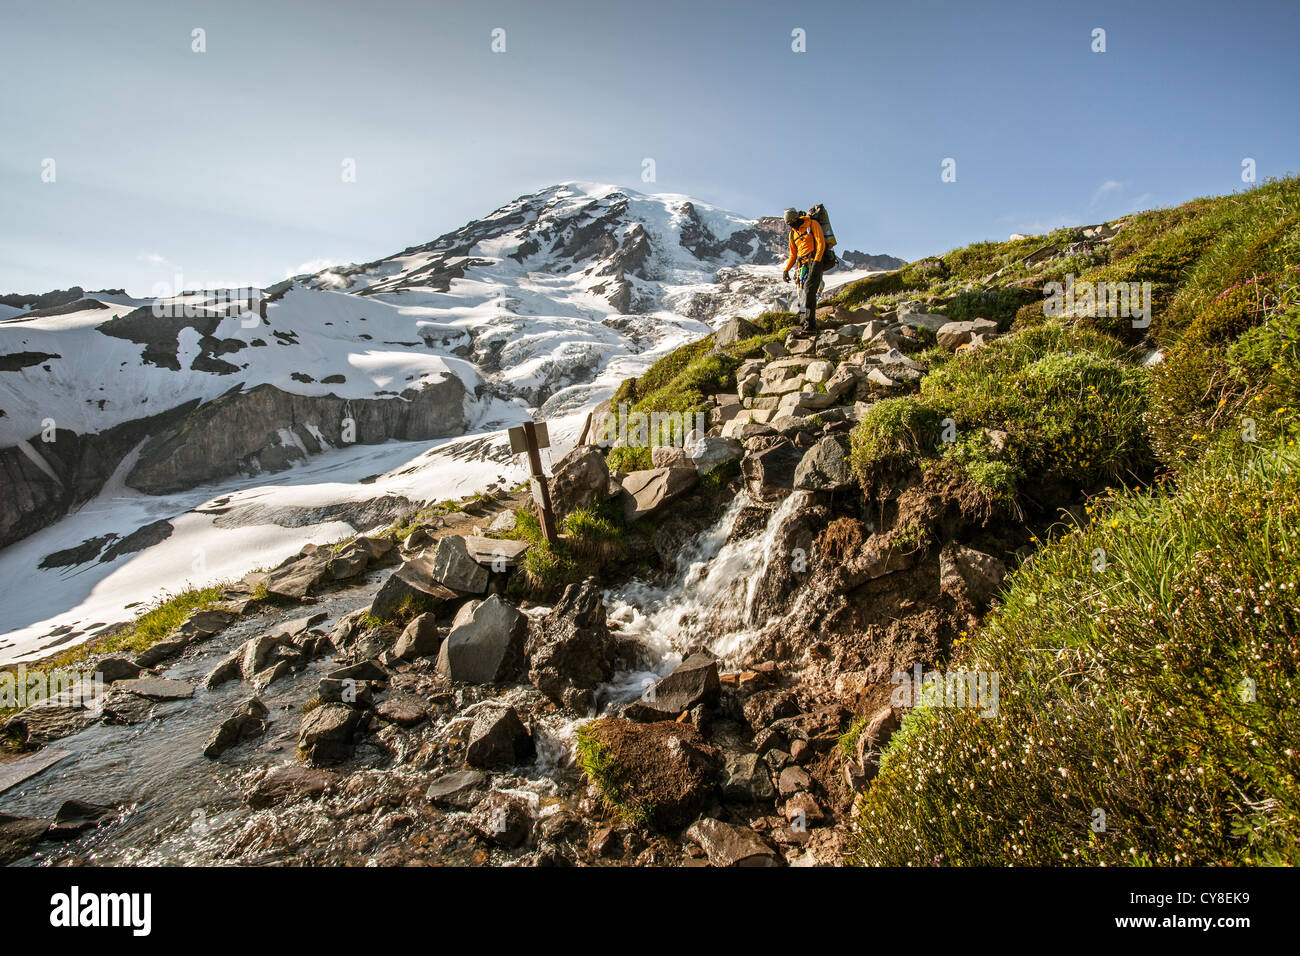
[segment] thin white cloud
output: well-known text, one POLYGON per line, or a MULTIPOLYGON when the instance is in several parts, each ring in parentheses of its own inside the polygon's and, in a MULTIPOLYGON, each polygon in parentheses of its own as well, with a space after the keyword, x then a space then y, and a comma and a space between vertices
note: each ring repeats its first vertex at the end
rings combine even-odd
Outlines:
POLYGON ((138 260, 148 263, 153 266, 169 270, 178 270, 179 266, 172 262, 164 256, 156 252, 142 252, 137 255, 138 260))
POLYGON ((1090 201, 1090 205, 1095 206, 1108 196, 1121 193, 1125 190, 1125 184, 1117 180, 1111 179, 1107 179, 1095 190, 1090 201))

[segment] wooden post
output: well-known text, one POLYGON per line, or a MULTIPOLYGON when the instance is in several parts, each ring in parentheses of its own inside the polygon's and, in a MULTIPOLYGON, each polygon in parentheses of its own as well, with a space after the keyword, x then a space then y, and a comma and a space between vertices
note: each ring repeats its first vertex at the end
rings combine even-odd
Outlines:
POLYGON ((547 480, 542 464, 535 422, 529 421, 522 424, 529 461, 539 518, 543 533, 548 543, 554 545, 558 540, 547 480))

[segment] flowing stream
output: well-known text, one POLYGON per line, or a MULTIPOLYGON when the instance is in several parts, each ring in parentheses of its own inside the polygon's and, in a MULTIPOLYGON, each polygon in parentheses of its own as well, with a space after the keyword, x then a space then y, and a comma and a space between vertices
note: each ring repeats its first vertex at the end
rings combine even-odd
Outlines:
POLYGON ((678 557, 675 577, 664 587, 637 580, 604 593, 609 619, 619 627, 623 635, 632 637, 645 647, 653 663, 650 670, 621 672, 603 690, 601 698, 620 703, 640 696, 651 682, 672 670, 688 652, 703 647, 724 661, 737 664, 746 647, 768 622, 759 619, 756 607, 759 588, 772 561, 777 558, 775 541, 785 521, 806 504, 806 492, 795 491, 769 517, 763 532, 733 541, 729 539, 742 512, 753 504, 745 493, 736 497, 720 520, 693 540, 678 557))
MULTIPOLYGON (((307 803, 255 812, 243 800, 251 779, 269 765, 294 763, 302 705, 315 694, 318 680, 337 665, 327 657, 275 682, 260 696, 271 712, 266 735, 236 747, 215 762, 201 754, 208 736, 253 690, 237 680, 208 691, 202 685, 205 674, 223 657, 246 640, 304 614, 324 612, 326 631, 343 615, 369 604, 386 573, 381 571, 358 586, 321 596, 314 605, 291 607, 239 621, 163 671, 164 675, 196 684, 193 698, 158 704, 153 719, 131 726, 96 725, 48 745, 66 756, 0 794, 0 812, 49 818, 64 800, 74 798, 120 807, 118 819, 67 844, 45 844, 18 865, 35 865, 71 852, 90 862, 110 864, 325 863, 350 859, 335 823, 307 803), (251 825, 294 833, 293 849, 279 852, 260 842, 254 850, 231 852, 231 841, 251 825)), ((604 593, 611 624, 644 645, 648 669, 619 673, 598 692, 598 706, 604 714, 639 696, 650 683, 672 670, 688 652, 703 647, 734 664, 767 621, 757 619, 756 596, 765 573, 775 557, 775 541, 783 521, 802 506, 804 495, 796 491, 771 514, 763 532, 728 541, 749 501, 743 494, 733 501, 721 518, 684 547, 668 584, 633 581, 604 593)), ((534 727, 539 759, 493 784, 527 796, 534 803, 555 804, 558 794, 578 787, 571 751, 573 730, 586 720, 550 714, 534 727)), ((381 769, 397 787, 426 787, 431 772, 412 763, 391 763, 381 749, 362 743, 350 767, 381 769)), ((422 741, 443 742, 481 706, 465 701, 452 713, 419 729, 422 741)), ((537 693, 526 684, 493 699, 507 704, 537 693)))

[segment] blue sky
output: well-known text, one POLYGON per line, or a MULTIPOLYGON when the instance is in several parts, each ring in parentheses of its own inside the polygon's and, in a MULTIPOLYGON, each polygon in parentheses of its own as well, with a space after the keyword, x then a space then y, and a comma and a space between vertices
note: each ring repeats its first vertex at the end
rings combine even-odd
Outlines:
POLYGON ((181 271, 188 287, 271 283, 312 263, 370 260, 432 238, 523 193, 561 180, 609 181, 647 192, 681 192, 751 217, 825 201, 844 247, 916 258, 981 239, 1115 217, 1125 212, 1240 189, 1243 158, 1255 159, 1258 179, 1300 170, 1295 44, 1300 32, 1298 3, 1096 2, 724 2, 278 2, 6 2, 0 20, 0 292, 123 286, 140 295, 181 271), (191 52, 193 29, 206 30, 206 53, 191 52), (956 182, 941 182, 943 159, 956 160, 956 182), (1105 29, 1106 53, 1092 53, 1093 29, 1105 29), (654 158, 656 182, 642 183, 642 160, 654 158), (492 30, 505 29, 505 53, 492 53, 492 30), (791 51, 794 29, 805 30, 807 53, 791 51), (55 182, 42 182, 42 162, 55 160, 55 182), (356 162, 355 183, 340 176, 346 158, 356 162))

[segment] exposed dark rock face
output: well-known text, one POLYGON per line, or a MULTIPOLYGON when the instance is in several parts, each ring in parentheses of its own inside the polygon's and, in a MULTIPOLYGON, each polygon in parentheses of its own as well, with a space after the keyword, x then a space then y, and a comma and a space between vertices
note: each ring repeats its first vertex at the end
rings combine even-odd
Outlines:
POLYGON ((158 316, 151 307, 143 307, 107 321, 97 327, 97 331, 105 335, 130 341, 145 346, 140 356, 144 362, 175 371, 180 371, 179 350, 179 335, 184 329, 193 328, 209 339, 224 317, 216 312, 195 309, 196 315, 158 316))
POLYGON ((592 579, 582 584, 569 585, 549 615, 530 635, 526 651, 530 662, 528 679, 546 696, 573 713, 584 714, 590 712, 594 704, 594 691, 600 683, 610 678, 618 652, 617 645, 609 631, 600 589, 592 579))
POLYGON ((24 351, 0 355, 0 372, 11 372, 38 365, 51 359, 60 358, 60 354, 28 351, 24 351))
POLYGON ((68 509, 93 497, 129 452, 152 432, 177 425, 198 404, 196 400, 160 414, 122 424, 96 434, 81 435, 60 428, 54 432, 52 441, 46 442, 38 435, 28 440, 28 447, 44 468, 18 445, 0 449, 0 547, 7 546, 58 520, 68 509))
POLYGON ((466 751, 466 761, 471 767, 503 769, 531 760, 535 754, 535 746, 532 735, 522 722, 514 707, 489 707, 480 712, 472 726, 466 751))
POLYGON ((295 395, 265 384, 246 391, 233 391, 191 412, 180 426, 152 437, 141 453, 141 459, 127 479, 130 486, 151 494, 171 493, 244 472, 280 471, 305 455, 296 444, 283 444, 279 431, 291 431, 311 454, 323 449, 307 425, 311 425, 332 445, 343 445, 343 431, 349 421, 354 422, 356 444, 372 444, 393 438, 410 441, 461 434, 468 423, 464 409, 465 386, 456 376, 418 390, 406 390, 400 398, 344 400, 332 395, 318 397, 295 395))
POLYGON ((169 538, 174 530, 169 520, 161 519, 136 530, 111 546, 99 558, 100 562, 108 562, 128 554, 132 554, 143 550, 169 538))
POLYGON ((42 294, 25 295, 16 293, 12 294, 0 295, 0 304, 16 308, 27 308, 33 310, 43 310, 73 303, 83 298, 85 291, 82 287, 75 286, 65 290, 56 290, 42 294))

